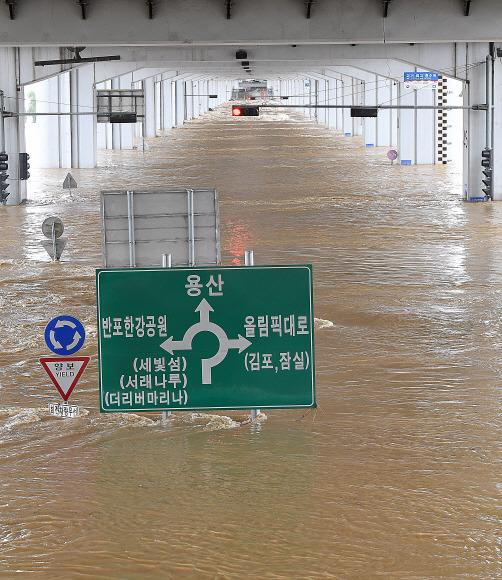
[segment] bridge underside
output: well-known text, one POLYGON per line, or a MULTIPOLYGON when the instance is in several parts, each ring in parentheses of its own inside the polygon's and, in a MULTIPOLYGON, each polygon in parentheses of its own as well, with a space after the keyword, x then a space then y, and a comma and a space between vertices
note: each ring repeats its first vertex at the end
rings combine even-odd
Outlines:
POLYGON ((366 146, 387 146, 397 150, 402 164, 434 164, 448 161, 448 106, 463 107, 463 194, 466 199, 483 197, 482 150, 492 149, 493 199, 502 200, 502 180, 495 179, 502 167, 501 142, 502 7, 498 0, 471 3, 465 0, 356 0, 326 3, 298 0, 213 2, 209 0, 146 2, 139 0, 98 0, 91 2, 60 0, 13 0, 0 7, 0 87, 4 94, 4 115, 0 137, 0 148, 9 154, 10 193, 7 204, 20 204, 26 197, 26 183, 13 178, 18 172, 18 152, 26 151, 24 94, 37 82, 37 114, 52 114, 38 117, 47 129, 46 167, 94 167, 99 147, 132 148, 136 136, 154 137, 226 101, 241 78, 266 79, 276 95, 290 97, 280 103, 301 107, 309 116, 348 136, 359 136, 366 146), (96 123, 96 90, 141 89, 144 94, 144 117, 138 126, 96 123), (405 86, 404 73, 433 72, 439 79, 436 87, 417 90, 405 86), (380 107, 376 118, 351 118, 350 106, 380 107), (461 87, 453 96, 450 86, 461 87))

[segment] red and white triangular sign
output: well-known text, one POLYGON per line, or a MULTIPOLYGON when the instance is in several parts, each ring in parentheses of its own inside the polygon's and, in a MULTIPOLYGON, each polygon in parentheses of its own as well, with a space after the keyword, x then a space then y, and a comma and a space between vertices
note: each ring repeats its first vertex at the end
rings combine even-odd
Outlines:
POLYGON ((51 380, 58 390, 65 402, 67 401, 71 394, 73 389, 83 373, 90 359, 87 355, 80 357, 41 357, 40 362, 45 369, 51 380))

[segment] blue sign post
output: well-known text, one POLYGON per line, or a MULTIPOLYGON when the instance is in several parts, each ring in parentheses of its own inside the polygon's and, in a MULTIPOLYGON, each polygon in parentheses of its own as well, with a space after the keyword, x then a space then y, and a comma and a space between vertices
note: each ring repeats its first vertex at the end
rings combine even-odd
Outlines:
POLYGON ((61 315, 50 321, 46 326, 44 335, 46 344, 51 351, 59 355, 65 356, 69 356, 80 350, 85 341, 85 329, 80 321, 73 317, 65 315, 61 315))

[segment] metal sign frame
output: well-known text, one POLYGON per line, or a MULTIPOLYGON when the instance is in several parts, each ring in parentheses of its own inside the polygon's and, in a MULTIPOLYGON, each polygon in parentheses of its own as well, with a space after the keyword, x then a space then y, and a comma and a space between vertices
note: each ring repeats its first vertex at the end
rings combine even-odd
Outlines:
POLYGON ((97 116, 97 122, 136 122, 136 120, 144 118, 144 93, 143 89, 130 89, 126 90, 96 90, 97 116))
POLYGON ((205 266, 220 265, 221 261, 219 211, 218 188, 192 188, 124 190, 101 190, 102 263, 104 268, 131 267, 153 267, 162 265, 162 254, 172 254, 172 266, 205 266))

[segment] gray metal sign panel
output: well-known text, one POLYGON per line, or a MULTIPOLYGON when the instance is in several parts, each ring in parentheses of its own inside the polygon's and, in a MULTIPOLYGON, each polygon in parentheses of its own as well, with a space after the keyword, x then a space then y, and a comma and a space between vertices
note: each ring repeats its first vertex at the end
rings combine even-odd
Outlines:
POLYGON ((209 188, 192 188, 125 190, 101 190, 101 214, 103 266, 107 268, 128 267, 149 267, 162 266, 162 254, 171 254, 172 266, 209 266, 221 264, 220 244, 218 189, 209 188))
POLYGON ((121 90, 99 90, 96 92, 97 114, 97 122, 132 122, 136 122, 136 118, 144 118, 144 91, 141 89, 123 89, 121 90))

